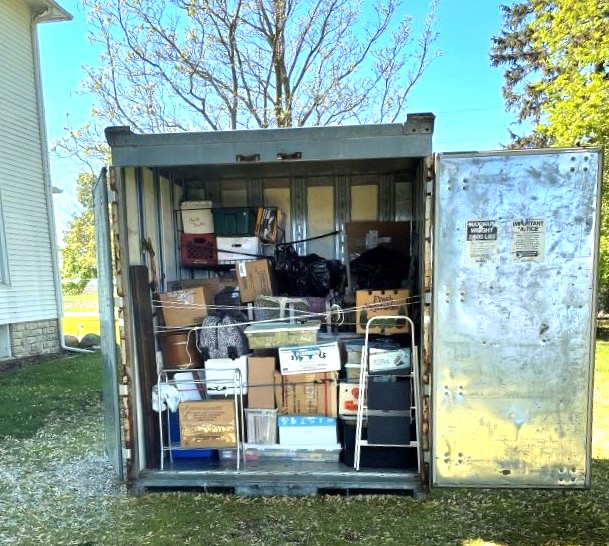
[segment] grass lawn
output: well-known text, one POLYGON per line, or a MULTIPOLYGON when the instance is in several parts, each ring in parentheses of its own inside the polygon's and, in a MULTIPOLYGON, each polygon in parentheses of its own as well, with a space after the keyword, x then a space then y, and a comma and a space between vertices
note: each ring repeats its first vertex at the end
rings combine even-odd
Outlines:
POLYGON ((0 374, 0 433, 5 436, 0 442, 0 544, 142 545, 235 544, 372 544, 490 546, 512 546, 528 544, 556 546, 609 544, 609 406, 606 397, 609 387, 609 342, 598 341, 594 407, 592 489, 588 491, 532 490, 434 490, 426 503, 399 496, 321 496, 302 498, 241 498, 228 495, 181 492, 152 493, 139 498, 127 495, 122 485, 113 480, 108 463, 103 455, 100 395, 101 369, 97 355, 74 356, 0 374))
POLYGON ((64 295, 64 316, 62 319, 64 334, 81 337, 88 333, 100 334, 100 328, 98 310, 98 294, 92 294, 64 295))

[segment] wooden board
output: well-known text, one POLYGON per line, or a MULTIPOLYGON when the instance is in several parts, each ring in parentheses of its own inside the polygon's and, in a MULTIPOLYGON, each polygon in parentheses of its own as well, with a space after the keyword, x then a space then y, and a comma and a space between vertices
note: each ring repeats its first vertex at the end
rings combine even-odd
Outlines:
POLYGON ((130 266, 130 283, 133 305, 133 327, 140 388, 140 397, 142 405, 145 454, 146 454, 147 468, 158 468, 160 461, 158 414, 152 410, 151 391, 157 380, 156 353, 155 348, 152 304, 148 268, 141 265, 130 266))

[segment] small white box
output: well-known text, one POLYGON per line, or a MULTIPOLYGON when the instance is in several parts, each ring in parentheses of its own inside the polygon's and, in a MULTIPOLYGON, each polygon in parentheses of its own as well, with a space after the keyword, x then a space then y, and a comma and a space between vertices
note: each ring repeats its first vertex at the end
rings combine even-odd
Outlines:
POLYGON ((212 209, 212 201, 185 201, 181 203, 181 214, 184 233, 193 234, 205 234, 214 233, 214 227, 212 209))
POLYGON ((338 389, 339 393, 339 404, 338 411, 339 415, 357 415, 357 410, 359 398, 359 383, 339 383, 338 389))
POLYGON ((400 372, 400 371, 409 371, 411 367, 411 352, 410 348, 401 348, 396 350, 384 351, 380 351, 372 349, 369 355, 369 372, 395 371, 400 372))
MULTIPOLYGON (((234 360, 227 358, 207 359, 204 364, 205 370, 205 377, 207 390, 210 395, 233 395, 235 391, 235 369, 239 369, 241 373, 242 390, 242 394, 247 394, 247 361, 248 355, 244 355, 234 360)), ((239 394, 238 388, 236 393, 239 394)))
POLYGON ((279 356, 280 370, 282 375, 288 375, 306 373, 316 373, 334 371, 339 371, 341 367, 340 349, 337 342, 305 346, 289 347, 283 347, 278 350, 279 356))
POLYGON ((308 445, 327 446, 334 446, 338 443, 337 434, 337 418, 318 416, 281 416, 278 418, 279 436, 279 445, 302 446, 308 445))
POLYGON ((245 260, 255 260, 261 255, 259 238, 253 237, 217 237, 218 263, 230 263, 245 260))

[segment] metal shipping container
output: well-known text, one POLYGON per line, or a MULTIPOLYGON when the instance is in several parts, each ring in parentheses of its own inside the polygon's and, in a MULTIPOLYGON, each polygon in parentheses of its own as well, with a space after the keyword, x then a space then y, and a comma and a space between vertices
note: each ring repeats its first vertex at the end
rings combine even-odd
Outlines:
MULTIPOLYGON (((401 124, 174 134, 139 135, 122 126, 106 130, 113 163, 103 171, 95 189, 107 449, 117 471, 135 489, 186 486, 230 488, 238 493, 308 493, 328 489, 359 490, 407 490, 423 494, 429 486, 585 488, 590 484, 592 394, 601 173, 601 150, 589 148, 432 154, 433 114, 414 114, 401 124), (149 398, 141 387, 157 372, 153 346, 145 346, 150 316, 134 301, 143 279, 135 278, 133 266, 145 266, 160 290, 193 273, 180 267, 178 217, 179 201, 204 197, 226 207, 277 206, 287 212, 286 240, 300 240, 341 229, 351 220, 410 221, 418 303, 417 348, 419 397, 414 400, 417 430, 413 469, 354 469, 341 463, 301 463, 277 462, 200 468, 183 463, 162 467, 150 444, 149 398), (120 340, 115 339, 115 306, 121 319, 120 340)), ((300 254, 311 253, 345 259, 344 234, 295 245, 300 254)))

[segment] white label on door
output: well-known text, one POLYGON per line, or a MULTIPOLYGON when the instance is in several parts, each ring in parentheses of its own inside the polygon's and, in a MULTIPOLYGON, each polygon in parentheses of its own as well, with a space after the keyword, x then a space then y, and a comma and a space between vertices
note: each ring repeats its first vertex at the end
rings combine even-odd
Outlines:
POLYGON ((496 220, 472 220, 467 222, 466 229, 466 259, 468 263, 482 263, 494 261, 498 255, 497 248, 497 236, 498 232, 496 220))
POLYGON ((542 262, 545 258, 544 254, 545 248, 545 222, 543 218, 535 218, 533 219, 514 219, 512 222, 512 238, 511 251, 512 261, 517 262, 542 262))

